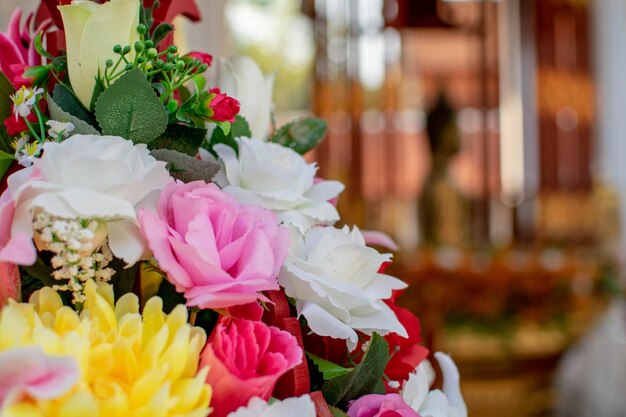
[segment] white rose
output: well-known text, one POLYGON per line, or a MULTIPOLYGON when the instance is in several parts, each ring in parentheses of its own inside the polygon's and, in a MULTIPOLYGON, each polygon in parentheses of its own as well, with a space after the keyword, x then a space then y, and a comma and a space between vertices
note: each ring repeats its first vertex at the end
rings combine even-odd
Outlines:
POLYGON ((257 63, 251 58, 243 56, 235 56, 227 60, 220 60, 217 84, 221 91, 237 99, 240 103, 240 115, 246 119, 254 137, 263 141, 267 140, 270 128, 271 120, 273 86, 275 77, 274 73, 268 76, 264 75, 257 63))
POLYGON ((304 417, 315 417, 316 413, 315 406, 309 395, 304 395, 300 397, 294 397, 275 402, 270 405, 265 401, 257 397, 252 398, 246 407, 241 407, 235 411, 230 413, 227 417, 291 417, 295 416, 304 417))
POLYGON ((332 224, 340 218, 335 207, 327 201, 337 197, 344 187, 339 181, 315 181, 316 164, 308 164, 301 155, 290 149, 274 143, 268 143, 248 138, 236 138, 239 148, 239 155, 228 145, 217 144, 214 148, 221 160, 223 167, 214 179, 224 191, 234 196, 241 204, 258 205, 275 212, 281 222, 296 227, 302 234, 315 225, 325 225, 332 224))
POLYGON ((137 224, 137 212, 140 207, 155 207, 158 193, 171 179, 164 163, 154 160, 145 145, 135 145, 124 138, 105 136, 75 135, 61 143, 47 142, 43 148, 43 157, 35 160, 33 166, 19 171, 9 178, 9 189, 15 203, 15 215, 12 227, 12 235, 21 232, 33 236, 33 211, 40 209, 52 215, 67 219, 83 218, 100 220, 106 224, 109 245, 114 255, 132 265, 148 251, 137 224))
POLYGON ((438 352, 435 355, 443 374, 443 392, 440 390, 433 390, 429 391, 430 387, 434 381, 434 372, 429 362, 425 360, 410 374, 403 386, 401 394, 406 403, 410 405, 421 417, 467 417, 467 409, 460 390, 459 377, 459 372, 453 360, 448 355, 438 352))
POLYGON ((378 272, 380 266, 392 257, 388 254, 381 254, 375 250, 366 246, 362 235, 356 227, 351 231, 347 226, 341 229, 330 227, 315 227, 302 236, 292 232, 292 243, 289 254, 279 275, 279 281, 288 296, 295 298, 298 315, 303 315, 312 331, 319 335, 348 340, 348 347, 352 350, 356 347, 358 340, 357 330, 370 335, 375 332, 382 335, 393 332, 407 338, 406 331, 393 312, 383 301, 391 296, 393 290, 406 288, 406 284, 398 279, 378 272))

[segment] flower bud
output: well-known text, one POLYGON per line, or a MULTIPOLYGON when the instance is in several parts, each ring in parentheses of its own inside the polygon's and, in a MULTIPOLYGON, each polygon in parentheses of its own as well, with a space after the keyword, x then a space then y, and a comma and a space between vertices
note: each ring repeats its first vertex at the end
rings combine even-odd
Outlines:
POLYGON ((140 35, 144 35, 147 31, 147 29, 145 25, 143 24, 139 24, 137 27, 137 31, 140 35))
POLYGON ((152 60, 157 57, 158 53, 158 51, 154 48, 149 48, 146 53, 146 57, 151 60, 152 60))
POLYGON ((145 47, 144 43, 140 41, 138 41, 134 43, 134 48, 136 52, 140 53, 144 51, 145 47))
POLYGON ((128 45, 126 45, 123 49, 122 51, 123 55, 126 55, 130 53, 131 51, 131 47, 128 45))
POLYGON ((113 47, 113 52, 117 54, 120 54, 122 52, 122 48, 121 45, 118 44, 113 47))

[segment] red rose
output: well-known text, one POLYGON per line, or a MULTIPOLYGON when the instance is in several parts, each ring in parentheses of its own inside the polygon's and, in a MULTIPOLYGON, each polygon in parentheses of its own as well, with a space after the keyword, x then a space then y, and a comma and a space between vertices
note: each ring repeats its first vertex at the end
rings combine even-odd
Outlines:
POLYGON ((211 66, 213 59, 212 55, 209 54, 204 52, 197 51, 193 51, 187 54, 186 55, 186 56, 192 58, 192 59, 201 61, 203 65, 204 64, 208 66, 211 66))
POLYGON ((235 99, 223 93, 221 93, 219 88, 212 88, 209 93, 216 94, 208 104, 209 109, 213 111, 212 120, 219 122, 235 122, 235 115, 239 114, 240 107, 240 103, 235 99))

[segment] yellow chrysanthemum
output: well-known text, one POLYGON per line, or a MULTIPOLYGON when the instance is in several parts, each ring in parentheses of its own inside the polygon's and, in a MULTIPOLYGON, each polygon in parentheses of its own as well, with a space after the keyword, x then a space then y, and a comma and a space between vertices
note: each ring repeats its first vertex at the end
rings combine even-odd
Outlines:
POLYGON ((187 322, 187 309, 180 304, 168 315, 163 314, 161 298, 155 297, 149 300, 140 315, 137 297, 131 293, 121 297, 114 307, 112 287, 104 284, 98 285, 90 281, 85 286, 86 300, 80 315, 70 308, 63 305, 59 296, 53 289, 45 288, 34 295, 29 303, 10 303, 0 311, 0 351, 15 347, 37 345, 50 355, 73 356, 81 369, 81 381, 62 397, 50 400, 36 400, 26 398, 4 410, 3 417, 112 417, 116 416, 143 417, 205 417, 209 412, 211 389, 205 382, 208 369, 198 370, 199 355, 206 341, 206 334, 202 329, 190 326, 187 322))

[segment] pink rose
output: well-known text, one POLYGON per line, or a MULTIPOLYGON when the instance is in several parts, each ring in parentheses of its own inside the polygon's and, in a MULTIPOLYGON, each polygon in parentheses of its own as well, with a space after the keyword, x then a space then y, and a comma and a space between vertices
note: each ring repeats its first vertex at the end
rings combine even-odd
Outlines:
MULTIPOLYGON (((5 191, 0 197, 0 262, 7 262, 22 265, 32 265, 36 260, 36 251, 32 238, 24 233, 13 233, 11 232, 15 210, 15 204, 9 191, 5 191)), ((0 286, 6 288, 6 283, 2 282, 0 286)), ((0 278, 3 282, 5 278, 4 273, 0 278)))
POLYGON ((250 303, 265 297, 259 292, 278 289, 277 276, 286 256, 289 243, 288 229, 279 226, 275 215, 268 210, 255 206, 240 205, 232 196, 224 193, 215 185, 197 181, 186 184, 181 182, 171 183, 162 191, 158 206, 158 215, 146 210, 139 214, 141 229, 160 267, 177 290, 184 293, 187 299, 187 305, 213 309, 224 308, 250 303))
POLYGON ((200 367, 210 366, 207 383, 212 386, 213 394, 211 405, 215 411, 210 415, 214 417, 224 417, 241 406, 245 406, 253 396, 268 400, 278 379, 288 371, 301 363, 303 354, 295 337, 289 333, 257 321, 223 318, 216 326, 200 358, 200 367))
POLYGON ((199 60, 200 61, 204 64, 208 66, 211 66, 213 59, 212 55, 209 54, 205 52, 197 51, 193 51, 189 53, 184 56, 189 57, 195 60, 199 60))
POLYGON ((349 417, 420 417, 419 414, 408 405, 399 394, 389 394, 385 395, 373 394, 368 394, 351 403, 347 413, 349 417))
POLYGON ((54 399, 66 393, 79 381, 80 373, 78 366, 74 358, 70 357, 47 356, 40 347, 30 346, 0 351, 0 415, 2 409, 21 399, 25 395, 40 399, 54 399))

